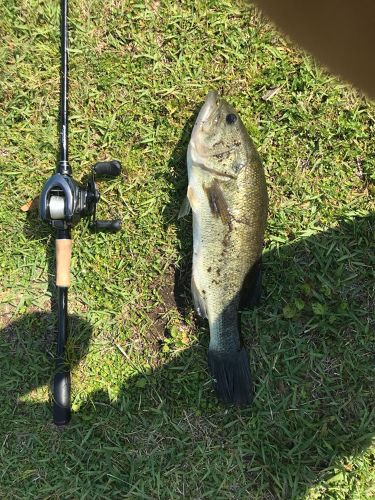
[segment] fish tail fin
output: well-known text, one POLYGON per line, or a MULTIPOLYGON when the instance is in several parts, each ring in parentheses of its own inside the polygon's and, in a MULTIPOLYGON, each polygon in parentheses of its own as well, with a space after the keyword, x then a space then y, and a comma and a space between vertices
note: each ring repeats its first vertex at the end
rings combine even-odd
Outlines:
POLYGON ((252 382, 248 356, 246 351, 243 347, 237 351, 224 353, 211 350, 208 351, 208 359, 209 369, 214 381, 214 389, 217 397, 222 403, 241 405, 249 405, 252 401, 252 382))

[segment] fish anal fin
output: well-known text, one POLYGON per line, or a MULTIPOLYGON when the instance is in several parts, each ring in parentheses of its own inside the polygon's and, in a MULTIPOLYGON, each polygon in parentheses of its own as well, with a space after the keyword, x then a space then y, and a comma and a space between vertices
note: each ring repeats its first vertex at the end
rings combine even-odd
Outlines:
POLYGON ((250 269, 245 277, 241 291, 240 296, 240 300, 239 309, 249 309, 258 305, 260 300, 262 288, 261 256, 250 269))
POLYGON ((193 277, 192 276, 191 283, 191 288, 194 306, 197 313, 197 314, 203 318, 207 318, 207 311, 205 302, 204 298, 200 292, 199 291, 197 287, 193 277))

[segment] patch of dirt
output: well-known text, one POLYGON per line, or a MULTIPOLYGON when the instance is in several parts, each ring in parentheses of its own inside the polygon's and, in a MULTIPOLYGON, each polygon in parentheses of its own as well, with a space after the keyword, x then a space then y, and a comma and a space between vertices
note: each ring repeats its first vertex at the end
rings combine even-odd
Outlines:
MULTIPOLYGON (((162 345, 165 339, 169 334, 167 327, 172 316, 175 320, 177 314, 180 323, 179 330, 184 333, 187 339, 190 328, 185 321, 186 314, 188 314, 188 306, 190 306, 189 298, 187 294, 185 274, 186 270, 177 268, 171 265, 153 286, 158 289, 161 301, 157 306, 152 308, 148 315, 151 321, 152 325, 150 332, 151 343, 155 351, 159 352, 162 345)), ((190 284, 190 274, 188 278, 190 284)))
POLYGON ((179 267, 173 267, 174 277, 174 285, 173 292, 175 304, 177 309, 182 317, 185 317, 192 306, 191 294, 190 290, 191 284, 192 260, 192 254, 188 254, 182 261, 179 267))
POLYGON ((8 303, 0 303, 0 328, 5 328, 10 322, 12 318, 14 311, 14 306, 13 306, 8 303))
MULTIPOLYGON (((167 339, 171 338, 171 329, 177 329, 181 335, 178 341, 187 346, 190 342, 191 334, 194 329, 193 313, 190 300, 190 281, 191 267, 176 268, 173 264, 167 268, 165 272, 152 282, 149 286, 150 289, 157 290, 158 300, 150 300, 142 305, 142 309, 143 313, 140 313, 140 321, 144 322, 144 314, 146 310, 150 325, 146 334, 142 333, 137 325, 131 326, 131 350, 147 357, 148 362, 151 367, 155 369, 161 364, 162 358, 161 353, 167 339)), ((126 322, 126 319, 129 314, 128 307, 134 312, 140 304, 129 304, 123 308, 123 321, 126 322)))
POLYGON ((174 270, 171 266, 161 278, 151 287, 159 289, 159 293, 162 300, 156 307, 152 308, 148 315, 152 323, 151 335, 159 344, 165 337, 167 324, 172 310, 178 309, 173 291, 174 289, 174 270))
POLYGON ((166 273, 163 277, 163 284, 160 289, 159 292, 162 298, 164 303, 165 309, 171 309, 173 308, 178 309, 178 305, 176 300, 175 291, 175 268, 171 266, 171 267, 167 269, 166 273))

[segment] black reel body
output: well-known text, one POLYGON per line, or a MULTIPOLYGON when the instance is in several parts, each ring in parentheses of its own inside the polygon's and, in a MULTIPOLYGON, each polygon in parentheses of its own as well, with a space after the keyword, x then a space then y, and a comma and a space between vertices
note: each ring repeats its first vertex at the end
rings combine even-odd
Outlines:
POLYGON ((40 201, 39 214, 41 219, 58 229, 65 229, 74 225, 83 217, 91 217, 91 222, 90 227, 95 230, 99 230, 118 231, 121 227, 121 220, 101 221, 96 220, 96 206, 100 198, 100 195, 95 180, 104 177, 117 177, 121 172, 121 164, 116 160, 108 162, 99 162, 94 165, 91 177, 86 187, 79 184, 68 174, 56 173, 49 178, 45 184, 40 197, 40 201))

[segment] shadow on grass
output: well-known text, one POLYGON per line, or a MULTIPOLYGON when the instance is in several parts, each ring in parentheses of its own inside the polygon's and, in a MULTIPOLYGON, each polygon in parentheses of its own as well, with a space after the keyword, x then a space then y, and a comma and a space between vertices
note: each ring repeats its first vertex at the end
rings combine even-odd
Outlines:
MULTIPOLYGON (((126 380, 116 402, 110 402, 106 392, 91 393, 89 402, 81 407, 74 416, 70 427, 61 432, 52 427, 49 405, 38 402, 38 391, 34 403, 21 403, 23 396, 48 383, 54 366, 50 350, 53 343, 54 320, 48 315, 29 314, 1 330, 1 415, 4 440, 3 448, 4 486, 11 480, 23 484, 28 491, 51 495, 58 475, 68 495, 82 493, 87 486, 108 493, 158 496, 158 488, 168 492, 174 483, 176 488, 184 486, 186 497, 215 488, 228 496, 254 491, 285 498, 301 495, 316 479, 337 476, 340 460, 351 457, 368 446, 372 425, 372 393, 370 343, 372 334, 368 323, 370 275, 369 248, 372 219, 365 218, 342 223, 339 227, 268 252, 265 257, 267 296, 258 310, 243 314, 245 337, 251 347, 251 362, 255 380, 256 398, 251 409, 225 409, 217 405, 212 397, 205 368, 205 349, 198 345, 177 354, 165 365, 148 376, 140 375, 126 380), (67 485, 74 475, 74 487, 67 485)), ((80 319, 72 317, 73 365, 85 355, 91 332, 90 326, 80 319)))
MULTIPOLYGON (((2 480, 4 492, 25 491, 29 496, 88 497, 174 498, 178 495, 193 498, 206 496, 220 498, 302 498, 313 484, 320 480, 324 492, 324 481, 355 480, 356 469, 350 462, 369 446, 373 424, 371 334, 371 243, 373 236, 374 216, 341 222, 336 228, 266 251, 264 256, 265 292, 260 308, 242 314, 244 336, 249 348, 256 393, 253 407, 245 409, 224 408, 214 401, 206 369, 206 347, 199 344, 173 354, 163 366, 148 375, 140 374, 125 380, 116 400, 110 400, 106 391, 94 392, 73 416, 70 426, 62 430, 51 426, 50 403, 46 405, 42 386, 48 384, 53 370, 51 350, 54 340, 54 320, 50 315, 28 314, 0 331, 1 383, 1 425, 3 437, 0 455, 3 465, 2 480), (35 402, 22 402, 26 395, 35 402)), ((190 221, 180 221, 181 260, 174 289, 178 309, 184 315, 189 308, 187 287, 191 262, 190 221)), ((91 325, 73 316, 70 349, 73 367, 85 356, 91 334, 91 325)), ((186 181, 181 179, 190 122, 171 160, 171 170, 176 172, 176 205, 169 207, 171 215, 184 196, 186 181)))
POLYGON ((57 313, 56 291, 55 282, 55 238, 51 226, 40 220, 38 212, 39 197, 33 200, 32 206, 26 214, 26 219, 23 230, 25 237, 29 240, 45 240, 46 244, 45 246, 46 260, 48 267, 47 271, 48 281, 47 290, 50 296, 50 306, 52 312, 57 313))
MULTIPOLYGON (((51 421, 51 414, 45 404, 38 404, 38 397, 45 400, 45 394, 38 395, 38 389, 49 384, 54 367, 55 342, 56 338, 56 316, 53 314, 39 313, 24 314, 18 321, 12 322, 1 330, 0 345, 1 368, 3 376, 1 382, 2 386, 1 397, 2 402, 0 413, 3 425, 8 422, 5 428, 11 429, 18 423, 17 416, 23 416, 29 414, 29 410, 24 407, 30 405, 22 403, 23 396, 27 394, 35 395, 35 406, 32 412, 34 423, 37 419, 51 421), (9 413, 10 408, 14 409, 9 413)), ((69 335, 68 348, 70 365, 74 369, 78 362, 86 356, 93 329, 87 322, 75 315, 71 315, 69 319, 69 335)), ((24 432, 33 431, 26 425, 24 432)))

